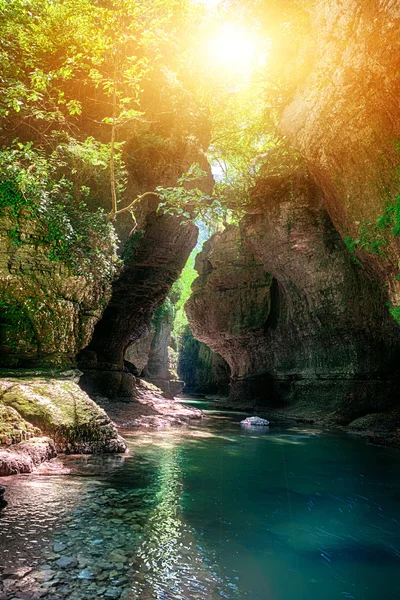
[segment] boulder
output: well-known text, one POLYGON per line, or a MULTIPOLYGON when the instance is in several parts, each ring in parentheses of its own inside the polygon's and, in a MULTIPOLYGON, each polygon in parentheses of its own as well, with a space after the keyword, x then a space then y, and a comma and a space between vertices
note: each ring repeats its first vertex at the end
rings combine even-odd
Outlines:
POLYGON ((245 427, 268 427, 270 423, 269 422, 268 420, 255 416, 251 416, 253 417, 248 417, 242 421, 241 422, 240 424, 245 427))

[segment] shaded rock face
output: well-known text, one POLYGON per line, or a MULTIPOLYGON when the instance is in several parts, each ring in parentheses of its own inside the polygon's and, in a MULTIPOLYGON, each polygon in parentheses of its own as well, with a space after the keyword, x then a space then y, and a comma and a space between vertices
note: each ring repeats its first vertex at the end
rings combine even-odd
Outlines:
MULTIPOLYGON (((400 64, 400 40, 398 33, 400 22, 400 4, 391 0, 318 0, 313 11, 313 22, 315 41, 314 61, 308 77, 283 115, 282 126, 285 133, 302 154, 313 178, 322 192, 331 220, 342 237, 349 235, 354 240, 364 236, 368 222, 373 223, 384 214, 387 207, 395 207, 398 203, 399 186, 398 175, 399 155, 397 142, 400 129, 400 82, 398 75, 400 64)), ((387 244, 382 250, 366 251, 368 243, 359 247, 359 256, 369 270, 386 283, 392 303, 399 304, 398 262, 400 249, 398 236, 386 230, 387 244)), ((372 242, 383 232, 372 232, 368 235, 372 242)))
POLYGON ((224 396, 228 395, 230 376, 230 370, 228 365, 221 355, 211 350, 205 343, 201 342, 194 338, 189 326, 186 326, 184 333, 179 355, 178 368, 179 375, 185 383, 183 391, 189 394, 214 394, 224 396))
POLYGON ((204 244, 203 249, 196 258, 196 266, 199 276, 192 285, 193 292, 185 306, 193 335, 223 357, 229 365, 233 381, 263 369, 265 362, 264 327, 270 312, 272 277, 265 270, 263 266, 245 246, 237 228, 232 226, 223 233, 216 234, 204 244))
POLYGON ((128 363, 127 368, 136 376, 141 376, 149 360, 156 331, 155 332, 155 327, 152 322, 145 330, 141 337, 135 342, 131 342, 128 346, 125 352, 124 357, 125 362, 128 363))
MULTIPOLYGON (((176 363, 177 359, 175 347, 175 340, 172 334, 174 322, 174 311, 172 305, 170 310, 162 310, 162 314, 156 316, 139 340, 130 344, 125 352, 125 364, 130 372, 159 387, 167 398, 172 398, 182 391, 184 383, 180 381, 176 369, 176 363)), ((164 309, 165 304, 158 309, 164 309)))
MULTIPOLYGON (((66 264, 49 259, 51 246, 43 241, 42 225, 26 210, 16 218, 10 214, 0 219, 0 366, 21 368, 52 366, 64 368, 73 364, 76 354, 87 345, 93 333, 94 325, 98 321, 111 293, 111 282, 93 273, 90 277, 73 274, 66 264), (19 231, 17 243, 11 234, 15 230, 19 231)), ((116 252, 110 240, 95 240, 95 245, 112 259, 116 252)))
POLYGON ((150 212, 143 234, 139 235, 130 257, 126 260, 124 268, 119 278, 113 285, 111 299, 100 322, 96 326, 92 340, 79 357, 81 367, 87 381, 91 373, 93 380, 97 377, 95 371, 122 371, 124 367, 124 355, 129 345, 138 340, 146 330, 156 309, 165 299, 172 285, 179 275, 196 243, 197 237, 197 227, 191 223, 182 223, 179 218, 167 215, 160 215, 155 212, 150 212))
POLYGON ((394 401, 397 373, 396 356, 400 342, 398 327, 387 312, 384 288, 366 276, 361 266, 355 263, 327 215, 322 198, 308 177, 304 173, 289 180, 268 180, 259 185, 255 193, 254 204, 238 229, 232 227, 207 242, 197 262, 199 277, 193 284, 193 294, 186 305, 188 317, 195 336, 223 356, 230 366, 232 376, 230 401, 250 405, 256 403, 271 406, 289 405, 306 399, 310 406, 314 404, 351 420, 354 414, 388 405, 394 401))

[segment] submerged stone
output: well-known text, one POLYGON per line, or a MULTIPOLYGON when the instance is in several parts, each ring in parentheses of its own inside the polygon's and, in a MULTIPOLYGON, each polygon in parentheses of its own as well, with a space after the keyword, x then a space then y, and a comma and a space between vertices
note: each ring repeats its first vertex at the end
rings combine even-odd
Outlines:
POLYGON ((72 557, 66 557, 68 556, 64 557, 63 557, 56 561, 56 564, 61 568, 67 568, 75 566, 77 563, 76 559, 72 557))
POLYGON ((95 578, 95 573, 94 573, 89 569, 86 568, 79 572, 78 577, 79 579, 83 579, 90 580, 95 578))

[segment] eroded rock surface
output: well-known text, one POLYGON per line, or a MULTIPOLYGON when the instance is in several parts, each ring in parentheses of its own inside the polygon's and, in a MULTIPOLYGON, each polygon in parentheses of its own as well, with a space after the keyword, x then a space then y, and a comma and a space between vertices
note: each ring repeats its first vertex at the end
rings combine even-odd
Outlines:
POLYGON ((6 476, 32 472, 37 467, 42 463, 54 458, 57 454, 53 440, 47 437, 30 438, 29 442, 22 442, 8 447, 0 446, 0 476, 6 476))
POLYGON ((212 351, 210 347, 194 338, 189 326, 186 326, 183 336, 179 357, 178 368, 178 372, 181 378, 185 383, 184 392, 190 394, 211 394, 221 396, 228 396, 230 376, 230 370, 228 365, 224 358, 219 354, 212 351))
POLYGON ((202 411, 191 407, 187 407, 172 399, 168 399, 163 396, 159 388, 130 374, 125 374, 125 396, 108 398, 94 395, 98 404, 104 408, 118 426, 124 428, 150 428, 161 429, 172 426, 188 425, 192 420, 197 420, 203 417, 202 411))
POLYGON ((398 372, 396 358, 400 342, 398 327, 387 311, 385 289, 367 276, 360 265, 355 263, 332 224, 324 207, 323 199, 307 175, 303 173, 286 180, 266 180, 255 189, 253 205, 238 230, 232 226, 206 243, 197 262, 199 277, 193 284, 193 293, 186 306, 189 319, 194 335, 224 357, 230 366, 232 376, 230 401, 243 405, 290 406, 302 403, 311 411, 317 409, 332 414, 332 421, 347 423, 362 414, 387 408, 395 403, 398 372))
POLYGON ((155 385, 161 389, 165 397, 172 399, 182 391, 185 382, 180 380, 176 371, 177 365, 177 358, 176 341, 173 335, 173 331, 175 315, 175 304, 179 298, 179 294, 171 293, 163 304, 157 310, 150 325, 139 340, 130 344, 125 352, 124 359, 127 366, 133 374, 143 377, 147 381, 155 385))
POLYGON ((31 471, 42 462, 56 455, 56 451, 64 453, 110 453, 125 452, 126 444, 105 412, 81 390, 77 383, 71 380, 39 378, 34 379, 18 378, 2 378, 0 382, 0 411, 3 421, 0 426, 1 438, 0 452, 1 473, 5 475, 31 471))
MULTIPOLYGON (((16 217, 9 213, 0 217, 0 367, 24 368, 50 366, 65 368, 73 364, 76 354, 87 345, 93 333, 94 325, 98 321, 111 293, 111 282, 99 273, 75 274, 67 264, 49 258, 53 246, 44 241, 44 226, 37 217, 33 218, 29 210, 25 209, 16 217), (18 231, 17 241, 13 232, 18 231)), ((111 262, 117 259, 111 237, 101 239, 94 231, 91 235, 93 250, 106 255, 111 262)))
MULTIPOLYGON (((282 124, 285 133, 305 158, 312 177, 323 194, 328 212, 337 230, 343 238, 350 236, 351 240, 364 240, 356 246, 357 254, 370 271, 374 272, 388 287, 393 304, 398 304, 399 284, 398 279, 399 241, 398 234, 393 235, 392 228, 374 229, 377 220, 398 205, 399 184, 398 177, 399 154, 397 141, 400 128, 400 84, 398 76, 400 61, 400 40, 398 34, 400 22, 400 5, 392 0, 318 0, 311 13, 310 34, 315 41, 312 63, 307 77, 284 114, 282 124), (379 244, 382 237, 387 241, 379 244), (374 244, 378 240, 378 249, 374 244)), ((398 228, 397 216, 391 224, 398 228)))
POLYGON ((190 222, 182 223, 180 219, 169 215, 160 215, 155 212, 150 212, 144 232, 138 236, 137 242, 132 251, 118 280, 114 282, 111 299, 101 320, 96 327, 92 341, 80 357, 80 364, 86 379, 92 376, 93 382, 90 388, 107 396, 110 392, 110 386, 105 390, 101 388, 102 372, 111 372, 110 377, 116 378, 115 372, 124 370, 124 355, 129 345, 138 340, 146 330, 156 309, 161 305, 185 264, 197 240, 197 227, 190 222), (95 387, 95 380, 99 381, 99 387, 95 387))

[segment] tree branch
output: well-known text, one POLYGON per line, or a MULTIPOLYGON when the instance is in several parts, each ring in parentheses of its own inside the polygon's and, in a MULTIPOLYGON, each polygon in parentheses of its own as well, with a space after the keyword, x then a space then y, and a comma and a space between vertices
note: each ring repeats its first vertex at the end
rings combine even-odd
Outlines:
MULTIPOLYGON (((139 202, 144 198, 150 195, 154 196, 159 197, 159 193, 153 192, 148 191, 138 196, 127 206, 121 209, 117 210, 113 210, 108 214, 107 219, 109 221, 113 220, 117 215, 131 210, 132 207, 139 202)), ((135 222, 135 226, 134 230, 136 227, 136 219, 132 212, 132 216, 135 222)))

